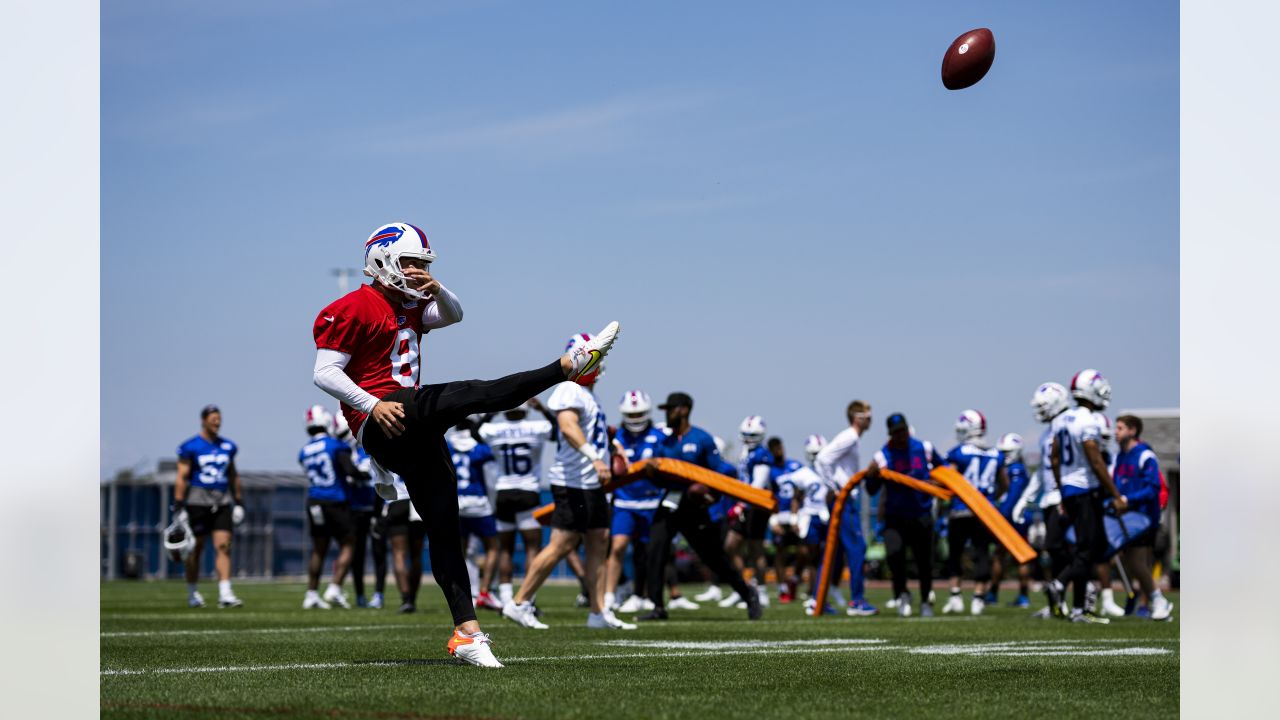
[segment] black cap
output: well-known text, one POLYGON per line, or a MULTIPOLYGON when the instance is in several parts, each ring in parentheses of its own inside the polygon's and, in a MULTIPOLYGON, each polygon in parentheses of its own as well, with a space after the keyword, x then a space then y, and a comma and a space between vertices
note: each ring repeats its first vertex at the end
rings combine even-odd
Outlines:
POLYGON ((886 418, 887 429, 890 434, 900 429, 909 429, 909 425, 904 415, 900 413, 893 413, 886 418))
POLYGON ((220 413, 220 409, 214 404, 209 404, 202 408, 200 416, 202 420, 212 413, 220 413))
POLYGON ((683 406, 692 409, 693 403, 692 397, 686 393, 682 392, 671 392, 668 396, 665 402, 657 407, 662 410, 666 410, 670 407, 676 407, 683 406))

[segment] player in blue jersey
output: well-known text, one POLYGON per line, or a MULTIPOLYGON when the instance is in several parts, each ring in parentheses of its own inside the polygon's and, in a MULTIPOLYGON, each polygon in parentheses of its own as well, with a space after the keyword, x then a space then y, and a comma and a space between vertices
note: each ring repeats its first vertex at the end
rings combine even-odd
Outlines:
POLYGON ((1116 458, 1114 477, 1117 488, 1125 499, 1131 511, 1144 513, 1150 520, 1150 527, 1121 550, 1121 560, 1131 580, 1138 584, 1147 615, 1154 620, 1168 620, 1174 605, 1164 597, 1153 581, 1154 543, 1160 520, 1160 470, 1158 461, 1152 448, 1140 439, 1144 423, 1136 415, 1123 415, 1116 419, 1115 434, 1120 450, 1116 458))
MULTIPOLYGON (((647 598, 647 568, 645 563, 648 547, 650 526, 663 492, 648 479, 640 479, 613 490, 610 550, 606 571, 605 604, 619 612, 633 614, 652 609, 647 598), (633 593, 621 606, 616 603, 616 594, 629 544, 632 548, 633 568, 633 593)), ((639 390, 631 390, 624 394, 619 406, 622 422, 612 440, 614 450, 630 464, 653 458, 665 435, 652 424, 652 403, 649 395, 639 390)))
MULTIPOLYGON (((962 558, 967 545, 972 551, 974 587, 970 608, 971 615, 979 615, 984 611, 987 586, 991 578, 990 548, 993 538, 984 524, 958 496, 953 496, 948 512, 948 564, 951 581, 950 597, 942 609, 944 614, 962 612, 964 608, 961 592, 962 558)), ((979 411, 970 409, 961 414, 955 425, 958 445, 948 452, 947 461, 990 502, 1003 493, 1008 484, 1000 452, 990 447, 986 437, 987 424, 985 418, 979 411)))
POLYGON ((349 503, 354 535, 354 541, 350 567, 353 585, 356 595, 356 606, 380 610, 384 605, 384 599, 387 565, 387 541, 378 520, 384 500, 376 493, 372 479, 373 472, 371 459, 361 446, 355 443, 344 415, 340 412, 334 414, 335 437, 352 448, 352 458, 357 469, 368 477, 362 478, 359 474, 351 478, 349 503), (365 593, 365 570, 366 550, 370 550, 373 561, 375 578, 374 594, 368 599, 365 593))
MULTIPOLYGON (((663 596, 663 575, 670 550, 671 541, 677 532, 683 534, 690 547, 713 575, 728 582, 747 603, 748 617, 753 620, 762 617, 762 608, 757 596, 734 568, 724 550, 717 523, 711 519, 707 508, 718 499, 711 493, 694 492, 683 483, 656 480, 657 474, 650 465, 648 475, 665 491, 650 528, 650 541, 647 562, 647 590, 655 608, 638 619, 645 620, 664 620, 668 617, 663 596)), ((656 457, 677 459, 713 470, 721 467, 722 461, 711 434, 690 424, 693 399, 686 393, 674 391, 660 408, 665 411, 669 433, 655 451, 656 457)))
MULTIPOLYGON (((754 569, 753 583, 760 603, 766 607, 769 601, 764 581, 767 571, 764 543, 768 528, 769 512, 738 501, 729 508, 728 530, 724 543, 724 550, 731 559, 736 573, 742 575, 746 565, 746 560, 750 560, 754 569)), ((752 415, 745 417, 738 428, 743 447, 737 473, 739 480, 758 488, 767 489, 771 486, 770 464, 773 458, 764 445, 766 425, 761 417, 752 415)), ((719 602, 720 607, 734 606, 745 600, 735 593, 719 602)))
POLYGON ((221 420, 220 410, 213 404, 201 409, 201 432, 179 445, 177 452, 177 464, 173 508, 175 523, 189 528, 195 539, 195 550, 185 558, 185 575, 188 587, 188 607, 203 607, 205 603, 197 588, 200 562, 207 539, 212 536, 215 555, 215 569, 219 579, 219 608, 241 607, 243 603, 233 592, 231 584, 231 552, 232 528, 243 521, 244 513, 241 489, 235 463, 237 445, 220 434, 221 420))
POLYGON ((496 524, 493 509, 493 486, 495 456, 487 444, 477 442, 473 434, 475 430, 473 420, 467 419, 457 425, 454 431, 445 435, 457 479, 461 541, 465 550, 472 536, 477 538, 484 550, 484 558, 478 572, 478 582, 472 585, 473 601, 477 608, 501 610, 501 604, 490 592, 497 568, 499 552, 496 524))
POLYGON ((893 591, 899 616, 906 617, 912 615, 911 598, 907 591, 907 550, 911 551, 916 563, 921 595, 921 617, 932 617, 934 613, 929 597, 932 590, 932 569, 934 537, 932 512, 934 499, 926 493, 891 482, 884 481, 879 474, 881 469, 892 470, 924 482, 930 482, 931 469, 947 464, 931 443, 912 437, 909 423, 901 413, 893 413, 886 418, 889 440, 875 455, 867 469, 866 480, 869 494, 878 494, 883 487, 884 494, 880 499, 880 511, 883 515, 885 548, 892 577, 893 591))
MULTIPOLYGON (((1018 433, 1008 433, 1000 437, 996 448, 1003 455, 1005 472, 1008 478, 1008 489, 999 500, 998 509, 1023 538, 1027 537, 1030 523, 1015 513, 1022 498, 1030 482, 1028 473, 1022 459, 1023 439, 1018 433)), ((992 560, 992 581, 987 596, 988 605, 998 603, 998 592, 1006 564, 1013 562, 1011 556, 998 545, 992 560)), ((1011 607, 1026 608, 1030 606, 1029 593, 1031 566, 1029 562, 1018 565, 1019 594, 1011 607)))
POLYGON ((774 550, 774 570, 778 585, 779 602, 785 604, 792 602, 797 594, 800 578, 803 574, 805 560, 799 528, 800 516, 799 511, 793 511, 793 500, 798 492, 796 483, 802 481, 794 474, 805 467, 800 461, 786 458, 784 442, 778 437, 772 437, 765 443, 770 455, 768 488, 774 494, 779 511, 768 518, 768 528, 774 550), (788 561, 795 570, 791 575, 787 573, 788 561))
POLYGON ((308 569, 308 588, 304 598, 303 609, 330 609, 330 602, 346 609, 351 606, 341 588, 350 564, 354 541, 354 532, 349 507, 349 478, 369 479, 355 466, 350 446, 331 435, 334 425, 333 416, 322 406, 316 405, 308 409, 305 416, 305 428, 310 440, 299 450, 298 461, 303 467, 309 482, 306 505, 312 541, 312 548, 308 569), (322 597, 318 593, 319 577, 331 541, 336 541, 340 551, 334 563, 333 576, 322 597))

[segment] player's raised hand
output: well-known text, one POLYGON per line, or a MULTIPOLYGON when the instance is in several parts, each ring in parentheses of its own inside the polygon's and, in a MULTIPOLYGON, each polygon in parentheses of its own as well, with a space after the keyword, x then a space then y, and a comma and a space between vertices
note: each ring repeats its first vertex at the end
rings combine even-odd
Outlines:
POLYGON ((435 280, 428 270, 416 267, 410 266, 403 269, 404 276, 409 280, 412 287, 428 295, 434 296, 439 293, 441 286, 440 282, 435 280))
POLYGON ((379 401, 372 411, 371 416, 387 436, 393 438, 402 434, 405 428, 402 421, 405 416, 403 404, 398 402, 386 401, 379 401))

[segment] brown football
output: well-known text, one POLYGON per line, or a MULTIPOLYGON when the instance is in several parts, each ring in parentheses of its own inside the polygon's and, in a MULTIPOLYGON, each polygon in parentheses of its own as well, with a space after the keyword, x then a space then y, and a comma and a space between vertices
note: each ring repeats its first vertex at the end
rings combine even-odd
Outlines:
POLYGON ((993 64, 995 53, 995 43, 993 34, 989 29, 979 28, 962 34, 953 41, 947 51, 942 62, 941 75, 944 86, 948 89, 955 90, 969 87, 980 81, 987 73, 993 64))
POLYGON ((628 464, 625 457, 620 454, 613 454, 611 462, 611 474, 616 477, 626 475, 628 471, 628 464))

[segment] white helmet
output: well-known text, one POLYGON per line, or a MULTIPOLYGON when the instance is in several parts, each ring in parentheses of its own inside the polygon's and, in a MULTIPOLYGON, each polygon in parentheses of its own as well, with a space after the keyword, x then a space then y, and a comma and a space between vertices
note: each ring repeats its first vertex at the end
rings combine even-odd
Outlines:
POLYGON ((165 530, 163 536, 164 548, 174 562, 184 562, 194 551, 196 539, 187 521, 179 515, 165 530))
MULTIPOLYGON (((727 449, 727 445, 723 438, 717 436, 713 436, 713 440, 719 454, 723 456, 727 449)), ((665 427, 665 424, 660 424, 659 427, 665 427)))
POLYGON ((349 440, 351 434, 349 425, 343 413, 340 410, 333 415, 334 419, 334 435, 337 439, 345 441, 349 440))
POLYGON ((371 234, 365 245, 365 275, 377 279, 386 285, 402 292, 412 298, 422 299, 426 297, 425 293, 411 287, 401 267, 401 258, 419 259, 428 265, 436 259, 424 232, 415 226, 400 222, 394 222, 380 227, 371 234))
POLYGON ((1023 438, 1018 433, 1007 433, 1001 436, 997 444, 997 449, 1005 455, 1006 463, 1010 463, 1020 460, 1023 447, 1023 438))
POLYGON ((652 405, 650 396, 639 390, 632 390, 625 393, 621 401, 619 409, 623 419, 622 424, 628 430, 635 433, 642 432, 650 426, 652 405))
POLYGON ((1040 385, 1035 392, 1030 403, 1033 408, 1036 419, 1041 422, 1047 422, 1069 408, 1069 400, 1066 388, 1055 382, 1047 382, 1040 385))
POLYGON ((807 437, 804 444, 804 451, 810 465, 812 465, 821 449, 826 445, 826 440, 821 434, 815 434, 807 437))
POLYGON ((1089 401, 1100 409, 1105 409, 1109 404, 1111 393, 1111 387, 1108 381, 1097 371, 1093 369, 1086 369, 1077 373, 1073 378, 1071 384, 1071 394, 1075 399, 1089 401))
POLYGON ((760 416, 751 415, 745 418, 741 423, 739 429, 740 436, 747 449, 753 449, 761 444, 764 440, 766 432, 766 424, 760 416))
POLYGON ((955 428, 957 440, 962 443, 979 439, 985 436, 987 425, 985 418, 978 410, 967 409, 960 415, 955 424, 955 428))
POLYGON ((333 417, 325 407, 321 405, 313 405, 306 411, 305 422, 305 429, 309 433, 318 428, 326 432, 332 432, 335 426, 333 417))
POLYGON ((1101 420, 1099 430, 1104 445, 1110 443, 1114 437, 1114 430, 1110 419, 1105 414, 1099 413, 1095 413, 1101 420))
MULTIPOLYGON (((577 348, 585 344, 591 340, 593 336, 589 333, 576 333, 568 339, 564 349, 564 353, 572 355, 577 348)), ((580 375, 574 382, 580 385, 587 386, 593 385, 603 373, 605 364, 601 363, 597 370, 591 372, 584 375, 580 375)))

